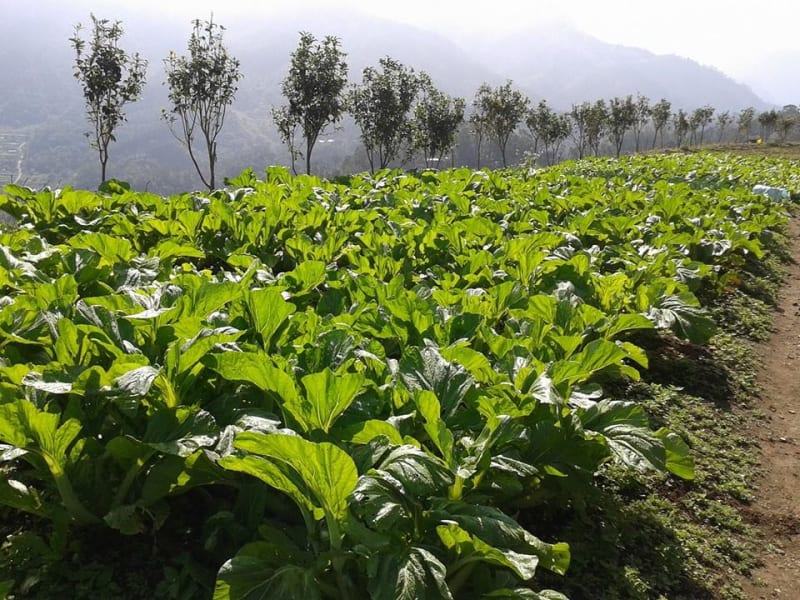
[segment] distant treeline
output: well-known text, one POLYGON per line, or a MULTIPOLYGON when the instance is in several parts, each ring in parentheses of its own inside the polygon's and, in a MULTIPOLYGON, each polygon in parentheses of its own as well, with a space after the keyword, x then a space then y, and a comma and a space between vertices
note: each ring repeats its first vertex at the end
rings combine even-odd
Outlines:
MULTIPOLYGON (((363 70, 360 83, 349 83, 346 56, 337 37, 329 36, 321 40, 303 31, 281 88, 286 104, 273 108, 271 116, 295 173, 300 159, 307 173, 312 173, 312 153, 318 142, 347 115, 357 128, 367 165, 373 171, 390 166, 441 167, 454 165, 504 167, 521 163, 549 165, 568 158, 619 154, 669 146, 695 146, 726 141, 787 140, 800 119, 797 105, 759 112, 750 106, 737 112, 719 111, 709 104, 691 110, 675 109, 667 98, 655 102, 640 94, 573 104, 569 111, 557 111, 544 100, 534 103, 509 80, 501 86, 480 85, 470 103, 440 91, 429 76, 388 57, 363 70)), ((171 53, 164 61, 170 107, 162 111, 162 118, 187 151, 202 183, 210 189, 216 188, 217 140, 235 98, 241 76, 239 61, 228 52, 223 39, 224 28, 214 22, 196 20, 184 56, 171 53)), ((123 33, 121 22, 92 18, 92 32, 87 40, 82 39, 80 24, 70 41, 75 51, 74 75, 81 83, 91 130, 86 134, 99 157, 102 181, 106 178, 106 167, 116 130, 125 120, 125 106, 139 99, 144 86, 147 61, 118 47, 123 33)))

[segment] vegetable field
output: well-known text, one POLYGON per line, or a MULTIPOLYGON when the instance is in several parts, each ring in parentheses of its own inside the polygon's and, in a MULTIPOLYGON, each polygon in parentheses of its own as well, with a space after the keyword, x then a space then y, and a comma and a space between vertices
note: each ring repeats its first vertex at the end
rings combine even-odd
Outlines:
MULTIPOLYGON (((738 285, 741 266, 762 256, 767 241, 787 221, 787 207, 750 191, 758 182, 800 190, 800 167, 775 159, 696 155, 581 161, 539 171, 381 172, 334 181, 292 176, 283 168, 268 168, 262 180, 245 171, 224 190, 162 198, 111 182, 100 192, 5 187, 0 207, 19 220, 0 234, 0 517, 26 524, 6 542, 5 551, 68 561, 75 537, 141 540, 160 548, 173 543, 183 569, 165 597, 262 598, 509 598, 554 600, 565 596, 536 584, 540 569, 563 575, 571 563, 569 546, 549 536, 554 524, 536 524, 537 506, 568 503, 594 484, 595 474, 609 462, 637 471, 660 471, 690 482, 694 476, 693 452, 678 434, 651 426, 641 405, 608 393, 620 381, 639 380, 649 358, 637 341, 643 333, 705 344, 715 324, 698 299, 718 297, 738 285)), ((36 582, 7 579, 0 590, 21 598, 36 594, 36 582)))

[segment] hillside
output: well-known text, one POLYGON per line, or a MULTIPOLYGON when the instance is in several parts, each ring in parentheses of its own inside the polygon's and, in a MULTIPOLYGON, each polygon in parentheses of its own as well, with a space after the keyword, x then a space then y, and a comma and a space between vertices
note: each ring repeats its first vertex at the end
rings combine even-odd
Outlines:
POLYGON ((504 73, 533 95, 546 98, 552 105, 565 108, 576 102, 603 97, 620 96, 638 92, 653 99, 667 98, 676 106, 691 110, 706 103, 723 110, 736 110, 749 106, 766 109, 767 104, 745 85, 738 83, 717 69, 675 55, 658 55, 645 50, 611 44, 565 26, 554 26, 520 33, 513 37, 487 41, 477 47, 485 64, 503 64, 504 73))

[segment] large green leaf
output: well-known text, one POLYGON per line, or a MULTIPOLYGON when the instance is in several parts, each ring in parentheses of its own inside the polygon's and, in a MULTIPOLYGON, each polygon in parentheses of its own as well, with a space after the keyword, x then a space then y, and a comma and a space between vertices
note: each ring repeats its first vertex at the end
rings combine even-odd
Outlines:
POLYGON ((96 252, 106 261, 111 264, 126 263, 135 256, 132 244, 129 240, 124 238, 96 232, 84 232, 73 236, 69 241, 69 245, 75 248, 83 248, 92 250, 96 252))
POLYGON ((480 561, 510 569, 519 577, 524 580, 530 579, 534 576, 539 560, 538 556, 534 554, 525 554, 506 549, 502 550, 491 546, 482 540, 466 531, 453 522, 437 526, 437 534, 444 545, 454 554, 457 561, 462 565, 474 561, 480 561))
POLYGON ((662 428, 654 434, 663 442, 666 453, 666 469, 673 474, 686 480, 694 480, 695 476, 695 463, 691 454, 691 450, 684 440, 678 434, 662 428))
MULTIPOLYGON (((442 524, 447 525, 454 523, 471 535, 492 547, 505 551, 511 551, 523 556, 535 556, 542 567, 559 574, 564 574, 569 566, 570 559, 569 546, 564 543, 550 544, 542 541, 523 528, 513 519, 498 509, 493 507, 469 504, 462 502, 443 502, 438 503, 434 514, 441 519, 442 524)), ((535 567, 531 562, 527 562, 528 568, 535 567)), ((524 559, 530 561, 534 559, 524 559)))
POLYGON ((187 457, 201 448, 212 446, 216 441, 219 434, 219 428, 211 414, 203 410, 185 407, 159 409, 149 418, 146 430, 142 439, 142 443, 164 454, 172 454, 182 457, 187 457))
POLYGON ((610 341, 603 339, 598 339, 588 344, 577 354, 573 356, 571 360, 556 362, 552 369, 552 380, 557 384, 564 382, 570 384, 587 379, 602 369, 620 364, 628 355, 625 350, 610 341))
POLYGON ((334 374, 328 367, 324 371, 304 376, 301 381, 306 390, 306 401, 296 408, 303 410, 303 414, 294 414, 297 419, 306 426, 307 430, 320 429, 327 433, 339 415, 350 406, 360 391, 365 381, 364 373, 354 373, 334 374))
POLYGON ((420 390, 415 394, 414 399, 418 412, 424 421, 424 429, 431 441, 438 450, 441 456, 449 463, 453 456, 454 437, 452 433, 441 418, 441 408, 438 400, 433 392, 426 390, 420 390))
POLYGON ((82 428, 81 423, 76 419, 68 419, 59 425, 61 415, 40 411, 33 403, 26 400, 18 400, 0 405, 0 441, 35 454, 43 459, 61 497, 62 502, 72 518, 82 522, 97 522, 97 517, 88 511, 76 495, 66 472, 67 467, 71 459, 69 452, 82 428))
POLYGON ((368 444, 376 438, 382 436, 386 437, 389 443, 395 445, 403 445, 403 439, 397 428, 388 422, 375 419, 364 421, 351 424, 341 429, 337 427, 335 431, 337 439, 339 439, 357 444, 368 444))
POLYGON ((638 469, 652 469, 671 472, 684 479, 694 479, 694 463, 689 449, 680 437, 664 429, 654 432, 649 429, 648 419, 642 408, 634 403, 604 400, 594 404, 580 415, 584 429, 588 432, 596 432, 602 436, 613 456, 625 464, 638 469))
POLYGON ((286 493, 300 505, 311 510, 317 519, 327 516, 341 523, 346 516, 349 496, 356 487, 358 476, 355 464, 348 454, 333 444, 311 442, 297 436, 285 434, 266 434, 245 432, 236 436, 235 447, 257 456, 236 457, 232 456, 221 458, 220 463, 224 468, 247 473, 286 493))
POLYGON ((209 355, 204 360, 208 366, 227 380, 251 383, 263 391, 275 393, 279 398, 289 406, 293 407, 300 402, 300 397, 293 378, 275 365, 268 355, 262 353, 246 352, 224 352, 209 355))
POLYGON ((290 315, 294 313, 296 309, 295 305, 284 300, 282 289, 270 287, 249 292, 247 296, 247 304, 254 328, 260 336, 263 349, 268 352, 272 346, 272 338, 290 315))

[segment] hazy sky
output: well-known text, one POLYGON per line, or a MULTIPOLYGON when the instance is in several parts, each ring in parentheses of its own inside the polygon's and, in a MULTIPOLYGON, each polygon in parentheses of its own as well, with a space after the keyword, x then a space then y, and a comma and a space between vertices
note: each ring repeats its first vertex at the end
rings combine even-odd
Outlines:
POLYGON ((320 7, 330 8, 349 7, 380 17, 409 23, 463 40, 465 35, 476 30, 491 30, 498 33, 554 22, 568 23, 608 42, 645 48, 658 53, 674 53, 716 66, 731 74, 743 73, 757 58, 785 50, 800 50, 800 36, 796 33, 800 18, 800 2, 796 0, 761 0, 757 2, 744 2, 740 0, 527 0, 407 0, 386 2, 378 0, 240 0, 106 0, 98 3, 98 7, 124 3, 193 18, 214 11, 221 23, 228 16, 262 13, 279 10, 312 11, 320 7))

